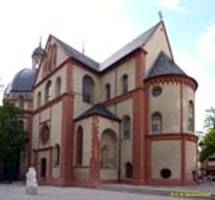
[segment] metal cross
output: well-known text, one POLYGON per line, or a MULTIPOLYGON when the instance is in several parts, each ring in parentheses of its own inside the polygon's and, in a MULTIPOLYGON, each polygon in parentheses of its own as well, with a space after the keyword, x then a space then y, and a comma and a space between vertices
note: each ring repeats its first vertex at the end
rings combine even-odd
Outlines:
POLYGON ((163 15, 161 11, 158 12, 158 13, 160 21, 163 21, 163 15))

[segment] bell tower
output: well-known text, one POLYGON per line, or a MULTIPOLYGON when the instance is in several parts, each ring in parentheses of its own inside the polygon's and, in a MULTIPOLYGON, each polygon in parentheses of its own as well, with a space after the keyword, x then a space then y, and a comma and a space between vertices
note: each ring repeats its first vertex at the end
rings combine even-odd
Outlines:
POLYGON ((44 53, 44 49, 42 48, 42 44, 40 43, 42 43, 40 39, 39 46, 33 51, 32 56, 32 68, 34 69, 38 68, 38 66, 42 58, 44 53))

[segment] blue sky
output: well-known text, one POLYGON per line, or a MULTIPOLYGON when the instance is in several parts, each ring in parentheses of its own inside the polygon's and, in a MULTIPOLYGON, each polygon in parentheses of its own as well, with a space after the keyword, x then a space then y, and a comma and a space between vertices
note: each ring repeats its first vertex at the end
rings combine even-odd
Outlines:
MULTIPOLYGON (((202 130, 205 113, 204 111, 211 106, 215 106, 215 95, 213 91, 215 71, 215 16, 214 11, 215 5, 215 1, 211 0, 109 0, 63 0, 59 1, 55 0, 39 0, 35 1, 31 0, 8 0, 0 3, 0 23, 1 27, 0 48, 0 70, 1 84, 7 85, 19 69, 31 67, 31 54, 34 48, 38 45, 40 36, 42 35, 43 47, 50 32, 80 51, 82 47, 82 41, 85 40, 85 50, 86 54, 98 61, 102 61, 115 51, 155 24, 159 21, 158 10, 162 11, 168 34, 173 51, 176 63, 199 82, 199 88, 196 95, 196 130, 202 130)), ((2 94, 1 89, 0 99, 2 94)))

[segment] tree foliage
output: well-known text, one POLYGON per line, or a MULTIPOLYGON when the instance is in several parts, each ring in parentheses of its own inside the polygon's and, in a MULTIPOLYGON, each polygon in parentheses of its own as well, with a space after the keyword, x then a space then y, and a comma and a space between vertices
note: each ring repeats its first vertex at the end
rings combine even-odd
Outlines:
POLYGON ((207 116, 205 120, 205 127, 207 131, 207 133, 204 137, 201 143, 202 143, 202 150, 200 154, 200 161, 202 162, 207 159, 207 158, 215 153, 215 108, 211 107, 210 109, 206 110, 207 114, 207 116))
POLYGON ((0 160, 6 168, 10 170, 14 169, 19 161, 20 152, 24 149, 25 143, 25 139, 26 135, 24 130, 23 121, 24 111, 11 102, 9 101, 4 101, 2 106, 0 108, 0 160))

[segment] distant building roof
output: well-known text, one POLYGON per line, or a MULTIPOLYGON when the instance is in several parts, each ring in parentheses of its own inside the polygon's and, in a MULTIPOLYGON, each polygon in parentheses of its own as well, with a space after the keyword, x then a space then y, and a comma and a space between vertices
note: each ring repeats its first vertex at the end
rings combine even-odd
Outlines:
POLYGON ((120 119, 118 118, 112 113, 103 105, 99 103, 99 104, 94 105, 88 110, 82 114, 78 117, 75 119, 78 120, 83 119, 94 115, 98 115, 103 117, 111 119, 111 120, 120 121, 120 119))
POLYGON ((164 75, 180 75, 187 76, 185 72, 177 65, 175 64, 173 60, 168 57, 162 50, 155 61, 155 62, 148 74, 146 78, 151 78, 164 75))

